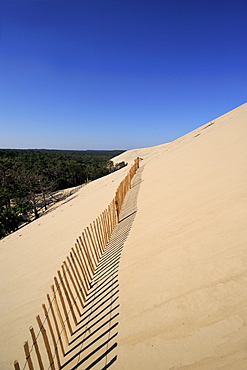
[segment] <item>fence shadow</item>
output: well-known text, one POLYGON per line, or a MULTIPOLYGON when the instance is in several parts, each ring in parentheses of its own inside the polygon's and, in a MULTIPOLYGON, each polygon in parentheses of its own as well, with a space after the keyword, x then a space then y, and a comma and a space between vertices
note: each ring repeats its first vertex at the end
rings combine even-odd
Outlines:
MULTIPOLYGON (((119 311, 119 295, 118 272, 122 250, 131 228, 137 211, 137 198, 141 182, 143 168, 139 169, 139 158, 137 158, 125 178, 121 182, 111 203, 82 233, 78 238, 54 278, 54 283, 51 287, 51 294, 47 294, 47 303, 42 304, 43 316, 37 315, 38 332, 34 327, 30 327, 31 343, 27 340, 24 344, 25 363, 22 369, 37 370, 82 369, 107 369, 117 361, 117 343, 119 311)), ((19 362, 15 360, 14 365, 15 370, 21 370, 19 362)))
POLYGON ((115 226, 107 246, 101 258, 91 282, 84 307, 79 321, 70 339, 69 345, 66 351, 61 369, 68 370, 72 370, 80 368, 87 369, 107 369, 117 362, 117 342, 119 318, 119 303, 118 305, 119 293, 118 272, 121 255, 124 245, 132 226, 137 210, 137 199, 141 181, 143 167, 140 167, 132 180, 131 188, 127 193, 119 217, 119 223, 115 226))

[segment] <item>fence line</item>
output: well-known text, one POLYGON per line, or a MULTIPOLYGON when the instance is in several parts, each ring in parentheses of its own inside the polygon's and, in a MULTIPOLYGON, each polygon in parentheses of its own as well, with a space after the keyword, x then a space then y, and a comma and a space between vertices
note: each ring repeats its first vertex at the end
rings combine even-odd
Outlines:
MULTIPOLYGON (((95 270, 111 236, 113 229, 119 222, 119 217, 125 196, 131 185, 131 181, 139 166, 139 158, 137 158, 127 174, 118 187, 116 191, 115 196, 109 205, 97 218, 93 223, 86 227, 82 233, 77 239, 69 254, 54 278, 54 284, 51 286, 52 298, 47 293, 48 309, 45 304, 42 305, 44 317, 43 322, 38 314, 36 318, 38 326, 38 331, 36 336, 33 326, 29 328, 31 339, 31 345, 30 347, 27 340, 24 344, 24 352, 26 360, 22 368, 31 370, 38 369, 42 370, 47 369, 57 370, 61 368, 61 360, 65 354, 65 349, 69 343, 69 338, 77 324, 81 315, 95 270)), ((21 368, 18 361, 14 361, 14 366, 15 370, 20 370, 21 368)))

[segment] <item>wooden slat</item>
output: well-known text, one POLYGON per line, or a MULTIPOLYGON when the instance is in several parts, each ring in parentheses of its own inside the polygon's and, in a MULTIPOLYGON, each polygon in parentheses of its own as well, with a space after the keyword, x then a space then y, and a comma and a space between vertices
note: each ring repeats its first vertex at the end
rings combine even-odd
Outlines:
POLYGON ((54 370, 55 370, 54 362, 53 359, 50 347, 49 341, 47 336, 46 331, 43 325, 39 315, 36 318, 37 321, 43 338, 44 342, 48 357, 51 369, 54 370))
POLYGON ((110 239, 112 231, 112 222, 111 209, 110 205, 108 205, 107 210, 107 215, 109 223, 109 239, 110 239))
POLYGON ((82 236, 84 248, 85 253, 86 253, 88 265, 91 271, 91 276, 93 276, 95 270, 94 266, 89 250, 87 241, 85 235, 85 229, 83 233, 82 231, 82 236))
POLYGON ((48 325, 52 339, 56 358, 57 360, 58 369, 60 369, 61 364, 60 361, 58 350, 57 343, 55 337, 55 336, 51 323, 45 304, 42 304, 42 306, 45 316, 47 320, 48 325))
POLYGON ((33 364, 32 362, 30 353, 29 348, 28 341, 24 342, 24 350, 26 358, 28 364, 29 370, 34 370, 33 364))
POLYGON ((89 287, 89 284, 87 284, 87 280, 85 274, 85 272, 77 254, 73 247, 72 250, 72 254, 77 267, 77 270, 80 281, 82 286, 84 290, 85 297, 86 297, 87 291, 89 287))
POLYGON ((114 228, 116 225, 116 217, 115 202, 113 198, 112 203, 112 209, 114 224, 114 228))
POLYGON ((60 280, 63 290, 65 294, 66 300, 67 298, 68 305, 70 309, 74 322, 75 326, 77 325, 77 320, 75 314, 74 309, 72 304, 66 287, 64 283, 64 279, 61 274, 60 270, 58 270, 58 276, 60 280))
POLYGON ((44 370, 44 368, 40 353, 37 341, 33 327, 31 327, 29 328, 31 335, 32 339, 36 354, 39 365, 40 370, 44 370))
MULTIPOLYGON (((67 270, 65 264, 63 264, 62 267, 63 274, 64 276, 65 284, 67 288, 69 293, 72 300, 72 303, 75 307, 79 316, 81 315, 81 313, 78 306, 76 299, 77 298, 75 298, 70 286, 67 276, 68 271, 67 270)), ((70 278, 70 275, 69 276, 70 278)), ((72 284, 73 286, 73 283, 72 284)))
POLYGON ((97 261, 98 263, 101 255, 98 241, 97 241, 95 228, 93 227, 91 223, 90 224, 90 230, 89 228, 91 235, 92 239, 94 244, 97 257, 97 261))
POLYGON ((100 218, 100 222, 101 220, 100 225, 102 230, 102 234, 104 243, 104 249, 105 249, 107 242, 106 234, 105 230, 105 226, 104 222, 103 213, 101 213, 100 218))
POLYGON ((61 336, 61 332, 60 332, 56 317, 54 310, 49 294, 47 294, 47 298, 50 309, 52 313, 52 315, 56 330, 58 340, 61 348, 62 354, 64 357, 65 353, 64 348, 61 336))
POLYGON ((100 256, 100 258, 103 252, 102 245, 102 243, 100 239, 99 231, 97 221, 98 220, 94 221, 93 222, 95 233, 95 235, 97 240, 97 244, 99 249, 100 256))
POLYGON ((112 226, 113 222, 112 221, 111 208, 109 204, 107 211, 108 212, 109 224, 110 236, 112 232, 112 226))
POLYGON ((88 249, 90 253, 94 268, 95 271, 97 264, 97 259, 96 259, 94 250, 92 242, 91 243, 90 238, 88 234, 88 228, 86 228, 84 229, 84 233, 87 243, 88 249))
POLYGON ((85 303, 86 297, 86 289, 84 285, 83 280, 80 273, 79 272, 78 267, 76 263, 76 261, 72 252, 70 252, 70 258, 72 262, 72 265, 71 265, 75 274, 76 277, 77 275, 77 280, 79 285, 79 289, 81 293, 83 300, 85 303))
POLYGON ((65 341, 65 342, 68 347, 69 342, 67 333, 63 319, 59 308, 56 296, 54 285, 52 285, 51 288, 53 295, 54 302, 56 309, 57 313, 63 333, 64 333, 65 341))
POLYGON ((109 241, 110 237, 110 229, 109 222, 108 211, 106 210, 104 211, 106 224, 107 232, 107 242, 109 241))
POLYGON ((105 239, 105 245, 107 245, 109 239, 108 238, 108 227, 106 219, 105 210, 102 214, 102 218, 104 227, 105 239))
POLYGON ((81 254, 84 264, 86 271, 87 271, 88 281, 91 281, 93 275, 92 272, 91 268, 90 268, 88 259, 83 242, 82 237, 83 236, 79 236, 79 249, 81 253, 81 254))
POLYGON ((77 276, 72 262, 70 258, 68 256, 67 258, 68 262, 72 273, 79 293, 77 291, 78 296, 78 300, 79 299, 83 309, 84 306, 85 300, 85 299, 81 284, 80 283, 77 276))
POLYGON ((84 262, 84 258, 83 260, 82 255, 80 247, 80 243, 78 239, 76 239, 75 248, 76 248, 77 256, 80 262, 80 264, 82 268, 82 271, 86 284, 88 290, 89 284, 89 280, 90 282, 86 267, 84 262))
POLYGON ((68 311, 65 304, 62 292, 60 286, 56 277, 54 277, 55 285, 60 299, 61 303, 65 318, 65 320, 67 324, 70 335, 72 335, 72 329, 68 313, 68 311))
POLYGON ((92 253, 94 257, 95 262, 95 266, 97 266, 99 260, 99 256, 98 253, 97 248, 94 242, 90 229, 88 227, 86 228, 88 237, 90 241, 92 253))
POLYGON ((102 253, 104 250, 104 244, 105 246, 104 241, 103 231, 102 224, 101 215, 96 219, 98 220, 96 220, 99 233, 101 244, 102 253))
POLYGON ((15 360, 14 365, 15 370, 20 370, 20 367, 18 361, 16 361, 15 360))
POLYGON ((69 263, 70 269, 68 266, 66 261, 63 262, 66 270, 67 271, 73 286, 76 293, 77 297, 79 300, 82 308, 84 307, 84 303, 81 297, 80 291, 81 287, 80 288, 79 283, 73 272, 73 267, 70 261, 69 257, 67 257, 67 259, 69 263), (72 271, 72 273, 70 272, 72 271), (70 270, 71 268, 71 271, 70 270))

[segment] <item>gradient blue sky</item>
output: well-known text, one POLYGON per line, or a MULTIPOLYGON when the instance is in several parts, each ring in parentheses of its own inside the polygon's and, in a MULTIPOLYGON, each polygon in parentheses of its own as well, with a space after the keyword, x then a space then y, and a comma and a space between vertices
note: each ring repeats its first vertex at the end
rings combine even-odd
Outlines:
POLYGON ((157 145, 173 140, 246 102, 247 90, 247 2, 222 0, 139 0, 0 0, 0 148, 108 149, 127 149, 157 145))

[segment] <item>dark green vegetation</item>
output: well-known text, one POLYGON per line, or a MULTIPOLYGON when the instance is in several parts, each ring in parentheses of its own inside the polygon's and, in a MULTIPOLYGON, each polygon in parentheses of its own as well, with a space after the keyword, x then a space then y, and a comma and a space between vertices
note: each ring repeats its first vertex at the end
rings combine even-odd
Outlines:
POLYGON ((57 200, 55 192, 59 190, 80 185, 106 175, 119 169, 126 165, 124 162, 114 165, 110 159, 124 152, 119 150, 109 151, 87 151, 41 150, 30 150, 0 149, 0 239, 11 232, 17 230, 20 225, 33 219, 39 217, 41 210, 47 209, 48 204, 52 203, 57 200))

